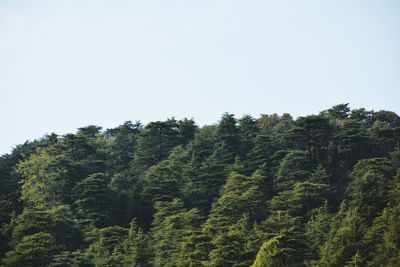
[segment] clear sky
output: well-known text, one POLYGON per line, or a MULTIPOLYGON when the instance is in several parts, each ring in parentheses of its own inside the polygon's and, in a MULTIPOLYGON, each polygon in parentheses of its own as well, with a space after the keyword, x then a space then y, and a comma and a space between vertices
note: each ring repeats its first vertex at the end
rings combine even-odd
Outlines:
POLYGON ((9 152, 12 147, 29 139, 40 138, 43 134, 53 132, 63 134, 75 131, 77 127, 94 124, 108 128, 117 126, 127 120, 148 122, 173 116, 177 118, 192 117, 201 125, 215 123, 226 110, 239 116, 244 114, 279 113, 289 112, 295 116, 316 113, 333 105, 349 102, 352 108, 363 107, 376 110, 385 109, 400 113, 400 1, 378 0, 336 0, 332 1, 310 0, 266 0, 254 1, 190 0, 92 1, 54 0, 30 1, 0 0, 0 122, 1 126, 0 153, 9 152))

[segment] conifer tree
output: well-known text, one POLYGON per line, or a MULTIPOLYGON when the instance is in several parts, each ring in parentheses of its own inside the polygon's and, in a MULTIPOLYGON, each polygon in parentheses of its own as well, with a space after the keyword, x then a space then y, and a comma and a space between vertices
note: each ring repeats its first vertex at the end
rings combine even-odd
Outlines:
POLYGON ((113 199, 113 194, 108 185, 109 179, 105 174, 99 173, 91 175, 76 185, 74 192, 74 196, 75 200, 74 204, 78 217, 82 223, 93 225, 99 227, 107 226, 111 224, 113 219, 111 213, 114 206, 113 199))
POLYGON ((24 236, 21 241, 16 244, 14 248, 6 253, 4 258, 2 261, 2 266, 6 267, 10 267, 29 266, 36 267, 47 266, 52 260, 53 255, 57 252, 54 238, 48 233, 43 232, 39 232, 34 234, 24 236))

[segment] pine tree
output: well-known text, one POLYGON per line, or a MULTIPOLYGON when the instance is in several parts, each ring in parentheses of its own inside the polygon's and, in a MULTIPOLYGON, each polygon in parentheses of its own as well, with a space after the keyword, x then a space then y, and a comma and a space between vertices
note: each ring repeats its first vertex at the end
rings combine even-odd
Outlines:
POLYGON ((295 150, 288 153, 281 161, 279 166, 274 184, 275 188, 277 192, 286 190, 291 189, 295 182, 302 182, 308 179, 311 175, 311 168, 308 154, 306 152, 295 150))
POLYGON ((233 163, 237 155, 239 155, 240 143, 240 139, 239 130, 237 126, 237 121, 233 114, 224 113, 218 125, 217 132, 217 136, 219 139, 220 144, 224 147, 225 151, 224 156, 224 163, 233 163))
POLYGON ((93 265, 90 259, 84 252, 80 250, 69 252, 71 251, 64 251, 55 255, 54 256, 51 262, 48 266, 51 267, 63 267, 67 266, 76 267, 93 267, 93 265))
POLYGON ((125 239, 127 235, 127 229, 119 226, 112 226, 104 228, 94 230, 94 239, 89 247, 86 252, 88 256, 92 261, 95 267, 123 267, 122 263, 124 255, 122 249, 122 244, 125 239))
POLYGON ((191 231, 199 227, 202 219, 199 213, 195 208, 188 211, 184 208, 182 200, 175 199, 170 202, 156 202, 156 211, 151 232, 153 241, 152 246, 154 255, 153 262, 153 266, 177 266, 179 261, 179 255, 181 255, 181 243, 185 237, 189 235, 191 231))
POLYGON ((133 219, 130 224, 130 228, 129 229, 127 238, 122 242, 123 252, 124 254, 122 262, 124 267, 135 267, 146 266, 147 262, 147 240, 143 230, 139 227, 136 219, 133 219))
POLYGON ((55 240, 49 233, 39 232, 34 234, 24 236, 20 242, 17 243, 13 249, 5 254, 5 257, 2 261, 2 266, 7 267, 12 267, 27 266, 36 267, 47 266, 51 262, 53 255, 56 253, 55 240))
POLYGON ((114 206, 112 192, 108 186, 109 178, 105 174, 99 173, 91 175, 76 185, 74 192, 74 196, 75 200, 74 204, 78 217, 82 223, 100 227, 109 226, 112 222, 112 210, 114 206))

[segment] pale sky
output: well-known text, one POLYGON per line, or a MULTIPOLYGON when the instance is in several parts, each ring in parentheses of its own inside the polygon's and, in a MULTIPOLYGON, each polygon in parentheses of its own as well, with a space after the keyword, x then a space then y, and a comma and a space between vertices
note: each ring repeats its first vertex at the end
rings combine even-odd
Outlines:
POLYGON ((338 103, 350 103, 352 108, 383 109, 400 112, 400 1, 378 0, 336 0, 332 1, 310 0, 282 0, 238 1, 200 0, 84 1, 58 0, 46 1, 0 0, 0 121, 2 129, 0 141, 0 154, 8 152, 16 145, 52 132, 63 134, 76 131, 78 127, 93 124, 108 128, 117 126, 127 120, 147 122, 174 116, 178 119, 192 116, 199 125, 216 123, 223 112, 231 112, 239 117, 245 114, 253 115, 288 112, 295 116, 316 113, 338 103))

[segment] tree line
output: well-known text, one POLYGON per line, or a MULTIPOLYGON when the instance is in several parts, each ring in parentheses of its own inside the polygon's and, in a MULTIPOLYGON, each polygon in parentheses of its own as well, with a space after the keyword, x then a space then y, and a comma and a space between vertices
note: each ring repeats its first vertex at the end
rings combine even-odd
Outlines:
POLYGON ((76 133, 60 136, 53 134, 16 146, 11 152, 0 156, 0 266, 98 267, 109 266, 119 267, 150 266, 160 267, 235 266, 272 267, 289 266, 400 266, 400 117, 392 111, 370 111, 363 108, 353 110, 346 104, 340 104, 314 115, 304 116, 295 119, 289 114, 260 115, 257 119, 248 115, 238 118, 226 112, 217 123, 200 127, 191 119, 157 121, 146 124, 128 121, 118 127, 104 130, 94 125, 79 128, 76 133))

